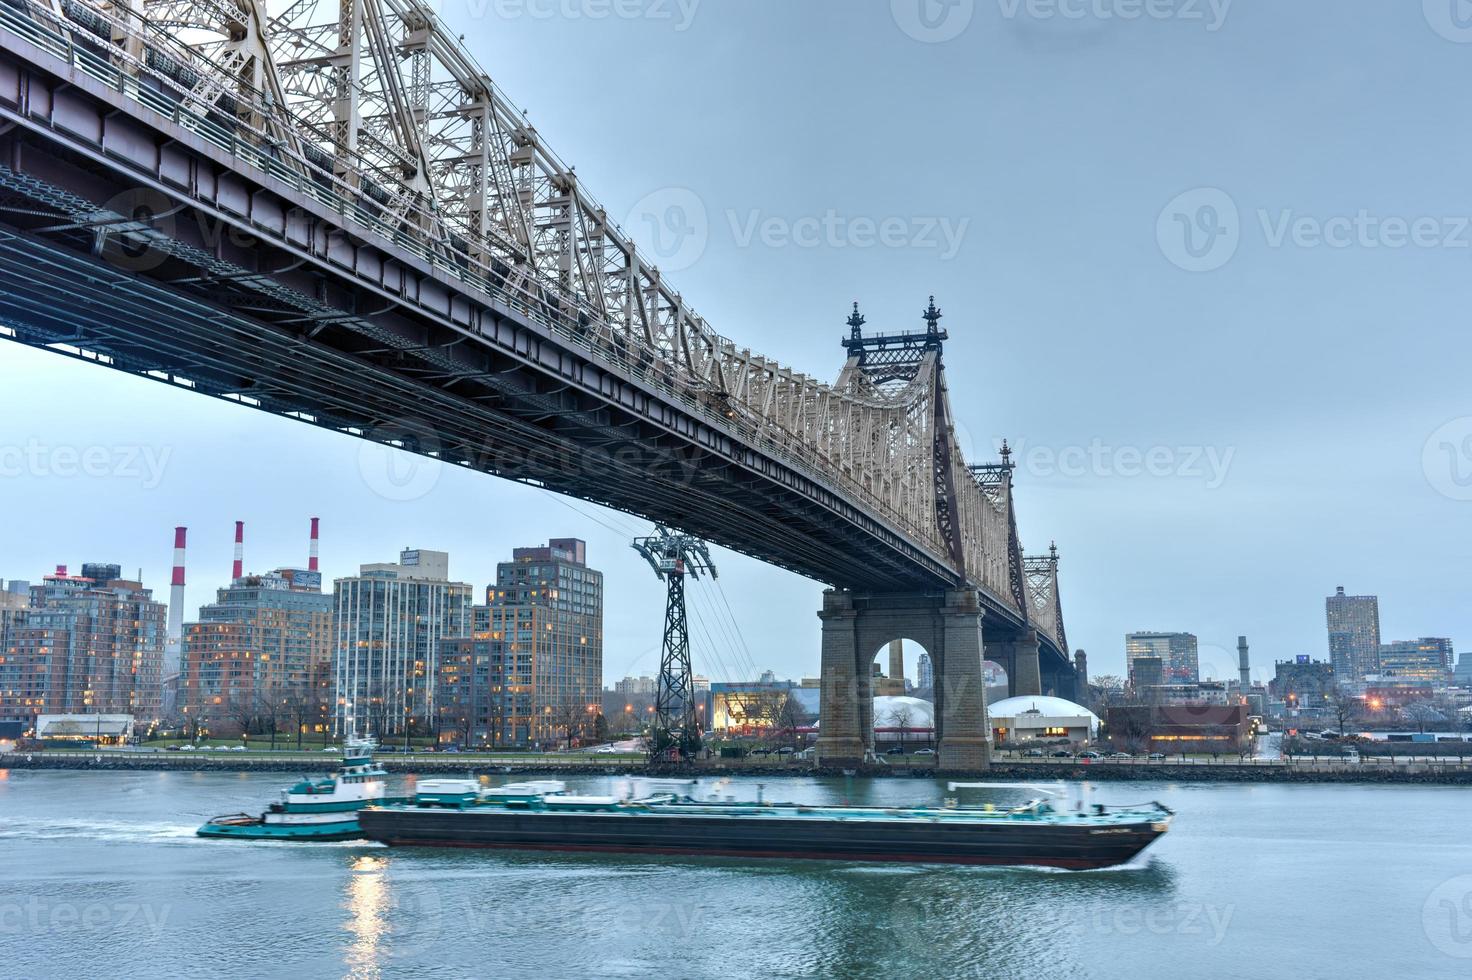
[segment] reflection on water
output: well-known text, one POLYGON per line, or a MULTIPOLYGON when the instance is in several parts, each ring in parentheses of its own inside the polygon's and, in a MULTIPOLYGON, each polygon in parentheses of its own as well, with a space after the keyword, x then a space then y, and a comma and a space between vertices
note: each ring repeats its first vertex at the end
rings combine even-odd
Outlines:
POLYGON ((350 873, 347 879, 344 905, 350 915, 344 927, 353 936, 346 952, 346 976, 358 980, 376 980, 382 975, 381 948, 387 929, 388 889, 385 879, 386 858, 370 855, 355 857, 350 863, 350 873))

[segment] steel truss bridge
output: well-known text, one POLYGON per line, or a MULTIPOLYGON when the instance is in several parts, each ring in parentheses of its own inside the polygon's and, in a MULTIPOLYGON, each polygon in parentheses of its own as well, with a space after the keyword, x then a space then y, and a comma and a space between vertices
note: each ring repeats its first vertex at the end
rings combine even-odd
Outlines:
POLYGON ((719 335, 640 252, 450 32, 420 0, 299 0, 270 9, 257 0, 0 0, 0 336, 579 498, 673 526, 843 590, 865 593, 978 592, 988 635, 1038 632, 1045 677, 1069 671, 1054 552, 1029 558, 1018 539, 1010 461, 968 466, 954 436, 942 358, 944 334, 933 302, 914 332, 865 337, 857 310, 849 325, 846 366, 830 385, 719 335))

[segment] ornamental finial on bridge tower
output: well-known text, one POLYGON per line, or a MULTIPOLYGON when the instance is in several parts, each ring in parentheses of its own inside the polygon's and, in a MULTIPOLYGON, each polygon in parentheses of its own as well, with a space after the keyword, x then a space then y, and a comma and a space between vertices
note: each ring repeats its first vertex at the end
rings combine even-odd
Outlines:
POLYGON ((858 340, 862 338, 861 327, 866 323, 866 319, 859 311, 859 305, 856 300, 853 305, 853 312, 846 322, 851 329, 851 339, 858 340))
POLYGON ((1003 467, 1010 467, 1012 451, 1006 438, 1004 438, 1001 446, 1000 453, 1003 467))
POLYGON ((923 317, 927 323, 929 332, 934 333, 938 332, 938 324, 943 315, 940 309, 935 306, 935 298, 932 294, 929 299, 929 305, 927 309, 923 314, 923 317))
POLYGON ((1050 542, 1049 555, 1052 562, 1056 564, 1058 560, 1058 550, 1055 542, 1050 542))

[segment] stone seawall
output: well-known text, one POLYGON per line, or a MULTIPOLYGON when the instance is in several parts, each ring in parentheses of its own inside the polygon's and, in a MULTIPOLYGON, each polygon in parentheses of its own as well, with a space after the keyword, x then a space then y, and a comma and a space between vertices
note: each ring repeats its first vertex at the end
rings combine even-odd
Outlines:
MULTIPOLYGON (((1472 766, 1430 764, 1388 765, 1199 765, 1176 764, 1124 765, 1101 763, 1086 766, 1036 763, 998 763, 980 776, 974 773, 951 773, 932 769, 866 766, 852 773, 862 778, 975 778, 1002 781, 1051 781, 1055 780, 1271 783, 1357 783, 1472 786, 1472 766)), ((549 763, 529 760, 511 763, 471 758, 397 759, 390 756, 378 759, 388 772, 404 774, 513 774, 530 776, 639 774, 658 777, 752 776, 766 778, 843 777, 849 770, 783 765, 721 764, 718 760, 691 768, 630 762, 549 763)), ((0 756, 0 769, 104 771, 278 772, 313 773, 330 771, 338 764, 335 757, 288 759, 106 753, 79 755, 16 752, 0 756)))

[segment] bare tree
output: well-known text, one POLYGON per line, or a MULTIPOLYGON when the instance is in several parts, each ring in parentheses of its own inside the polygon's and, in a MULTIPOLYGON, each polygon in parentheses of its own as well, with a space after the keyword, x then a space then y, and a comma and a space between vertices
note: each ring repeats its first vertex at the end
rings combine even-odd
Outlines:
POLYGON ((243 693, 232 696, 220 712, 221 716, 229 719, 231 724, 238 729, 238 733, 242 735, 248 735, 256 723, 257 711, 257 698, 251 694, 243 693))
POLYGON ((1362 707, 1362 702, 1352 695, 1342 690, 1336 690, 1328 697, 1328 706, 1336 722, 1336 730, 1341 735, 1345 734, 1346 728, 1351 720, 1355 720, 1360 714, 1362 707))
POLYGON ((1092 704, 1088 705, 1101 717, 1105 715, 1109 707, 1126 703, 1126 680, 1118 675, 1100 674, 1090 679, 1087 695, 1092 704))
POLYGON ((260 733, 268 735, 270 739, 270 748, 274 751, 281 721, 287 716, 287 692, 283 684, 268 684, 260 693, 257 699, 257 723, 260 733))
POLYGON ((1402 710, 1402 715, 1408 721, 1417 725, 1420 733, 1426 733, 1428 723, 1435 725, 1446 721, 1446 717, 1432 705, 1423 701, 1418 701, 1406 705, 1402 710))
POLYGON ((795 747, 799 739, 798 729, 809 723, 811 719, 801 702, 789 692, 784 697, 778 713, 778 726, 786 741, 795 747))
POLYGON ((900 703, 892 710, 891 715, 895 726, 899 731, 899 745, 903 755, 906 736, 914 723, 914 716, 912 708, 907 704, 900 703))
POLYGON ((460 740, 461 749, 469 749, 474 730, 474 718, 472 712, 467 709, 457 715, 453 714, 450 719, 453 724, 453 730, 460 740))
POLYGON ((571 750, 575 732, 580 731, 584 718, 584 713, 576 705, 565 703, 553 706, 552 717, 553 731, 560 730, 564 733, 565 747, 571 750))
POLYGON ((308 684, 298 683, 288 688, 283 699, 283 715, 295 731, 295 743, 298 750, 302 750, 305 731, 317 721, 318 709, 314 693, 308 684))

